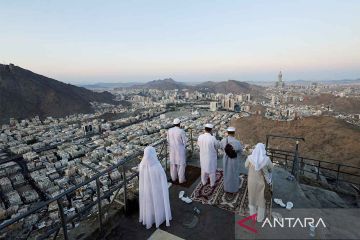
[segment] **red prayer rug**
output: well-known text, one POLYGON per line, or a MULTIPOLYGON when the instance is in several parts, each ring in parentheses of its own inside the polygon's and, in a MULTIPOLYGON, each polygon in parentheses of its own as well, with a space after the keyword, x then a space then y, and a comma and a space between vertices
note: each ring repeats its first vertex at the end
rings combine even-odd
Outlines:
MULTIPOLYGON (((200 182, 193 191, 190 198, 194 201, 200 202, 204 204, 214 205, 215 206, 225 210, 230 211, 243 216, 248 216, 249 212, 248 205, 247 180, 247 175, 241 174, 240 177, 240 182, 239 191, 236 193, 228 193, 224 191, 223 181, 223 170, 219 168, 216 172, 216 179, 215 186, 212 188, 210 185, 209 181, 204 185, 200 182)), ((267 215, 270 216, 270 210, 271 206, 270 201, 266 201, 267 215)))

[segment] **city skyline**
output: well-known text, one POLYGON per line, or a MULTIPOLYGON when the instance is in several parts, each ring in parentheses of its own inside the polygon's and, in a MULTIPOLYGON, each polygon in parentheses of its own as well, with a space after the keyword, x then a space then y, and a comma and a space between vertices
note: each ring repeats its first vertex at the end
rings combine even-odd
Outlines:
POLYGON ((97 1, 58 2, 48 2, 34 1, 30 3, 17 1, 8 1, 0 10, 0 14, 9 21, 3 21, 0 25, 4 34, 0 40, 1 63, 12 63, 64 82, 79 84, 103 82, 143 82, 170 77, 181 82, 221 81, 232 79, 243 81, 275 81, 280 70, 284 71, 284 81, 302 80, 323 80, 356 79, 360 77, 360 18, 358 14, 360 3, 356 1, 315 1, 290 2, 280 1, 224 2, 186 1, 174 3, 161 0, 151 4, 145 1, 135 2, 111 2, 101 3, 97 1))

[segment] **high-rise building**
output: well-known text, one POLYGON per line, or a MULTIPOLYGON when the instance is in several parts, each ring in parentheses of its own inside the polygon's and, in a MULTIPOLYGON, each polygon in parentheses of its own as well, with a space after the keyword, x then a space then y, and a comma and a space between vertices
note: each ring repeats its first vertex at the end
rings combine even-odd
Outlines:
POLYGON ((227 110, 229 110, 230 106, 230 101, 231 99, 226 97, 225 99, 224 108, 227 110))
POLYGON ((285 84, 282 78, 283 76, 282 77, 282 72, 280 71, 278 75, 278 79, 275 85, 275 86, 279 88, 283 88, 285 85, 285 84))
POLYGON ((271 95, 271 104, 274 105, 276 104, 276 97, 273 93, 273 95, 271 95))
POLYGON ((210 102, 210 111, 214 111, 213 112, 218 110, 218 103, 216 102, 210 102))
POLYGON ((189 92, 185 92, 185 98, 188 99, 190 98, 190 93, 189 92))

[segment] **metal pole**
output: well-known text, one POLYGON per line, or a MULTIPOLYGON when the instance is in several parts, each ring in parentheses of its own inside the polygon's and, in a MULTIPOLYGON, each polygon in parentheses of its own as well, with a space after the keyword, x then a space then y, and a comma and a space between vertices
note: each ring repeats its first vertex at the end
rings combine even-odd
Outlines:
POLYGON ((99 178, 96 178, 96 182, 97 196, 98 209, 99 225, 100 229, 100 233, 102 233, 102 211, 101 200, 100 189, 100 185, 99 178))
POLYGON ((317 174, 317 180, 321 179, 320 178, 320 175, 319 177, 320 173, 320 166, 321 162, 319 161, 318 160, 317 174))
POLYGON ((167 161, 168 149, 168 145, 166 141, 165 144, 165 172, 167 176, 167 172, 168 166, 167 161))
POLYGON ((304 158, 302 157, 300 157, 301 161, 300 162, 300 174, 303 175, 304 175, 304 169, 305 165, 304 158))
POLYGON ((266 152, 268 148, 269 137, 267 134, 266 139, 266 152))
POLYGON ((296 140, 296 144, 295 153, 292 169, 292 175, 297 179, 295 180, 299 180, 298 177, 299 179, 298 168, 299 170, 298 156, 299 142, 300 141, 296 140))
POLYGON ((340 169, 341 165, 339 163, 338 167, 337 172, 336 187, 338 188, 338 184, 339 180, 340 169))
POLYGON ((127 213, 127 209, 128 211, 127 206, 127 185, 126 172, 125 165, 122 166, 123 173, 123 177, 124 185, 123 184, 124 190, 124 212, 127 213))
POLYGON ((62 226, 63 230, 64 238, 66 240, 70 239, 68 237, 67 231, 66 220, 64 213, 64 211, 61 201, 61 199, 58 199, 57 201, 58 205, 58 209, 60 216, 62 226))
POLYGON ((190 133, 191 147, 191 159, 193 156, 194 151, 193 138, 193 130, 194 129, 190 128, 190 133))

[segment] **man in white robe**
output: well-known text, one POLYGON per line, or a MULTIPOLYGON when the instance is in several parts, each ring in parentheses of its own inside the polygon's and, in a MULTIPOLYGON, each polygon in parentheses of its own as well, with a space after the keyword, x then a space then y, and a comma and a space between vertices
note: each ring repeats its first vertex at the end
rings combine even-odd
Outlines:
POLYGON ((211 133, 213 128, 213 124, 206 124, 205 127, 205 133, 201 134, 198 138, 198 139, 197 143, 200 149, 200 155, 201 177, 201 181, 204 186, 207 182, 208 178, 210 178, 210 186, 214 188, 216 178, 217 160, 217 149, 221 147, 218 141, 211 133))
POLYGON ((235 130, 237 130, 233 127, 228 127, 227 130, 228 136, 221 141, 221 146, 224 151, 223 161, 224 181, 224 191, 227 192, 231 193, 235 193, 238 191, 240 182, 239 183, 240 165, 240 159, 242 151, 242 147, 240 141, 238 141, 235 137, 235 130), (233 158, 229 157, 225 152, 225 148, 227 144, 230 144, 233 148, 233 150, 237 153, 237 157, 233 158))
POLYGON ((169 145, 170 163, 170 173, 172 181, 176 181, 179 177, 179 183, 182 183, 186 181, 185 177, 186 159, 186 144, 187 140, 184 130, 180 128, 180 121, 177 117, 173 122, 174 126, 168 130, 167 140, 169 145))
POLYGON ((167 179, 166 175, 157 157, 156 151, 153 147, 149 146, 145 148, 143 158, 139 166, 139 206, 140 210, 139 217, 139 221, 149 229, 155 223, 156 229, 166 220, 166 226, 170 226, 170 221, 172 218, 169 200, 169 195, 167 179))
POLYGON ((248 176, 248 195, 250 215, 257 213, 257 222, 263 222, 265 215, 265 210, 266 204, 264 195, 265 185, 266 184, 265 179, 266 177, 267 182, 271 182, 271 175, 270 173, 273 167, 273 165, 270 159, 266 154, 265 144, 259 143, 255 147, 255 148, 252 152, 248 157, 245 163, 245 167, 249 169, 248 176))

